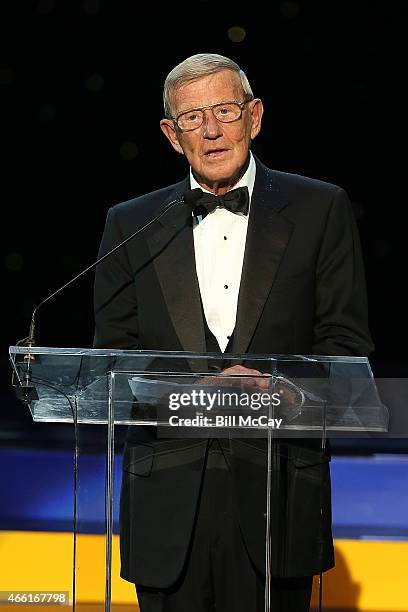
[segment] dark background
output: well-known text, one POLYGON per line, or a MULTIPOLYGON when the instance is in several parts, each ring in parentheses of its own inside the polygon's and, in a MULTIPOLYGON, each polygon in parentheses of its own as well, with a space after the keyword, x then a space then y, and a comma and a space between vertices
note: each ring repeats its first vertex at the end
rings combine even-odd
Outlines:
MULTIPOLYGON (((264 128, 252 147, 264 163, 276 169, 303 174, 338 184, 347 190, 356 208, 366 264, 371 328, 377 350, 370 360, 376 376, 407 376, 405 270, 405 199, 397 164, 404 112, 400 90, 403 75, 399 28, 403 13, 398 2, 306 2, 232 3, 204 0, 187 3, 85 0, 77 1, 38 0, 1 5, 0 23, 2 47, 0 62, 1 146, 4 157, 1 168, 2 239, 1 244, 1 434, 4 444, 37 439, 51 435, 59 439, 58 431, 32 425, 27 408, 16 400, 9 384, 8 346, 27 335, 32 307, 95 259, 108 206, 180 180, 188 170, 184 160, 172 150, 160 132, 162 83, 170 69, 189 55, 201 52, 217 52, 234 58, 246 72, 256 96, 263 98, 265 109, 264 128)), ((40 310, 37 320, 38 345, 91 347, 93 331, 92 298, 93 273, 40 310)))

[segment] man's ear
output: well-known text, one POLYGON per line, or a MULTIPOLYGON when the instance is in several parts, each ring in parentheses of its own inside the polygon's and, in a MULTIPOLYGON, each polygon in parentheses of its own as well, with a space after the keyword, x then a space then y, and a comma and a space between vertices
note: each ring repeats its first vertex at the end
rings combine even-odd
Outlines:
POLYGON ((251 135, 251 139, 254 139, 259 133, 261 129, 262 118, 263 114, 263 105, 262 101, 258 98, 257 98, 250 102, 251 106, 250 113, 251 111, 252 118, 251 135))
POLYGON ((180 154, 184 154, 183 148, 180 144, 177 133, 176 129, 175 129, 173 121, 168 119, 162 119, 160 122, 160 127, 162 131, 171 144, 174 149, 180 154))

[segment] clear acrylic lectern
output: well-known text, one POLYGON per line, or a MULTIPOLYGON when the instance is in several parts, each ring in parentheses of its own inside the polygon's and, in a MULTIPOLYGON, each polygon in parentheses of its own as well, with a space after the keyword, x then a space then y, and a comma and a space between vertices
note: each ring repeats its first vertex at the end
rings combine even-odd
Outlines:
MULTIPOLYGON (((129 520, 128 506, 136 495, 137 502, 131 510, 136 516, 134 528, 137 536, 122 523, 122 560, 142 577, 148 574, 147 568, 141 566, 148 553, 150 530, 154 529, 155 545, 160 551, 160 537, 167 539, 174 529, 179 503, 181 512, 187 511, 183 499, 190 485, 192 500, 197 493, 211 442, 217 440, 235 484, 237 516, 252 560, 265 577, 265 610, 270 611, 270 576, 301 575, 303 559, 309 555, 314 574, 320 574, 330 562, 330 510, 325 507, 325 499, 330 501, 328 469, 329 453, 327 438, 334 436, 387 431, 388 414, 379 397, 367 358, 270 355, 232 355, 88 349, 41 348, 16 346, 9 349, 18 395, 28 403, 34 421, 72 423, 75 428, 75 501, 73 581, 72 603, 75 608, 76 588, 82 569, 76 558, 76 534, 81 528, 81 510, 87 494, 81 487, 81 426, 87 424, 102 425, 106 461, 105 512, 103 561, 105 572, 105 610, 111 608, 115 433, 127 425, 123 465, 121 523, 129 520), (260 376, 224 373, 224 369, 238 364, 260 371, 260 376)), ((168 562, 178 565, 175 552, 168 562)))

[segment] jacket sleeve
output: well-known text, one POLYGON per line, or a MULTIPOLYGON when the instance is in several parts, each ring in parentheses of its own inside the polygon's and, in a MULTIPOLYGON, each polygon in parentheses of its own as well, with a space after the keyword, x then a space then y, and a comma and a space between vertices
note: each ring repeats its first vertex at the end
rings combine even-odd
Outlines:
MULTIPOLYGON (((94 348, 138 349, 138 334, 137 301, 134 277, 127 253, 126 245, 102 261, 96 268, 94 291, 94 305, 95 325, 94 348)), ((111 208, 108 213, 99 253, 99 258, 127 237, 122 235, 117 221, 115 209, 111 208)))
POLYGON ((350 201, 344 189, 338 189, 333 198, 329 212, 318 258, 316 272, 316 315, 314 328, 313 355, 335 355, 368 356, 374 348, 368 326, 367 303, 364 269, 358 230, 350 201))

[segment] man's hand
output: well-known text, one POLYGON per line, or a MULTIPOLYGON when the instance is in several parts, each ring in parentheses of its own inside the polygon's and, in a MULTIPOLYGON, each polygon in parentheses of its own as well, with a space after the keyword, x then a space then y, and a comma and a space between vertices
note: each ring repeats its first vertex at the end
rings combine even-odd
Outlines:
POLYGON ((268 373, 262 373, 255 369, 247 368, 241 365, 234 365, 224 370, 215 376, 207 376, 200 379, 198 384, 201 384, 217 386, 237 386, 239 387, 250 388, 254 391, 257 389, 262 390, 266 390, 269 388, 271 375, 268 373))

